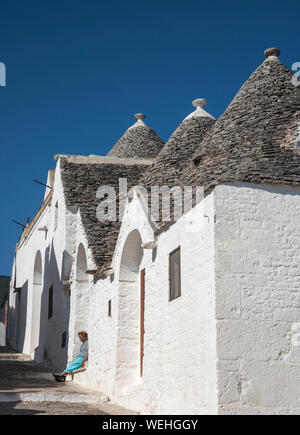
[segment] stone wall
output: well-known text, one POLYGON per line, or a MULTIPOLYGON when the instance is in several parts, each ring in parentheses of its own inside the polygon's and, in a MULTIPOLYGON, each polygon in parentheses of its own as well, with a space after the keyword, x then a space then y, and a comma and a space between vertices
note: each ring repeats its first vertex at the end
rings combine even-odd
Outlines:
POLYGON ((262 185, 242 184, 231 186, 219 186, 215 189, 216 283, 217 348, 218 356, 218 386, 219 414, 274 414, 299 413, 300 357, 299 337, 300 325, 300 298, 299 294, 300 272, 300 254, 299 250, 300 236, 300 189, 262 185))

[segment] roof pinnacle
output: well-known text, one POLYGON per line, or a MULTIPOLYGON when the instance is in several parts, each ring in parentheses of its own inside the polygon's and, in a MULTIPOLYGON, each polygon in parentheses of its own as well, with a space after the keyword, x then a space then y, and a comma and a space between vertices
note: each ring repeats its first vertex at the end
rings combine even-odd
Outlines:
POLYGON ((268 58, 272 56, 278 57, 280 54, 280 50, 277 48, 269 48, 264 51, 265 56, 268 58))
POLYGON ((196 107, 201 107, 201 108, 206 106, 207 104, 207 100, 205 99, 195 99, 192 103, 193 106, 196 107))
POLYGON ((138 120, 142 120, 146 118, 146 116, 145 115, 141 113, 138 113, 133 116, 138 120))
POLYGON ((203 109, 207 104, 207 100, 203 98, 199 98, 192 101, 192 105, 196 108, 190 115, 185 118, 186 119, 190 119, 196 117, 208 117, 214 119, 214 117, 212 116, 207 112, 203 109))

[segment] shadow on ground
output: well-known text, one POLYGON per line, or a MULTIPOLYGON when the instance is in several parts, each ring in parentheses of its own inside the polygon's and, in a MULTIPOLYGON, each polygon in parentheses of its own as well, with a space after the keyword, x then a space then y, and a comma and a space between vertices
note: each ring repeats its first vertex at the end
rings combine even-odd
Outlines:
POLYGON ((12 403, 8 402, 2 402, 0 405, 0 416, 3 415, 110 415, 109 412, 105 412, 101 409, 101 405, 95 405, 83 403, 67 403, 45 402, 16 402, 12 403))
POLYGON ((44 416, 46 412, 45 410, 37 409, 33 409, 33 407, 29 407, 28 404, 21 404, 24 406, 20 406, 20 402, 4 402, 0 403, 0 416, 7 415, 33 415, 44 414, 44 416))
POLYGON ((108 397, 98 390, 90 389, 77 384, 73 382, 59 383, 55 382, 50 369, 34 362, 27 356, 16 352, 7 347, 0 347, 0 415, 115 415, 136 415, 137 413, 123 408, 113 403, 107 402, 108 397), (34 393, 28 394, 25 399, 26 393, 34 393))
MULTIPOLYGON (((58 384, 54 381, 49 368, 32 362, 30 358, 16 352, 7 347, 0 347, 0 371, 1 375, 0 380, 0 392, 19 392, 17 391, 27 392, 49 389, 57 391, 62 389, 65 385, 58 384)), ((64 390, 65 392, 68 388, 68 385, 64 390)))

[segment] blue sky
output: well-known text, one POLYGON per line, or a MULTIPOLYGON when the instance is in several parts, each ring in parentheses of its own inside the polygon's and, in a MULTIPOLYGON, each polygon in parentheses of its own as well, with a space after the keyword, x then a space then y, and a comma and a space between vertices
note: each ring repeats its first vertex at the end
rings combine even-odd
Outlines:
POLYGON ((87 0, 17 1, 11 0, 1 4, 0 23, 0 62, 5 63, 7 71, 7 87, 0 87, 0 140, 1 158, 0 187, 1 191, 0 274, 10 274, 13 252, 21 231, 10 219, 22 221, 33 217, 43 198, 43 188, 31 180, 36 179, 46 182, 47 170, 55 166, 53 155, 59 153, 104 155, 134 121, 133 114, 139 112, 147 114, 146 122, 166 141, 174 129, 193 109, 191 103, 194 98, 206 98, 208 102, 207 110, 216 117, 220 116, 245 80, 264 59, 263 49, 274 46, 281 48, 281 59, 288 67, 300 60, 299 39, 299 3, 295 1, 278 2, 253 0, 252 2, 187 0, 183 1, 103 1, 87 0))

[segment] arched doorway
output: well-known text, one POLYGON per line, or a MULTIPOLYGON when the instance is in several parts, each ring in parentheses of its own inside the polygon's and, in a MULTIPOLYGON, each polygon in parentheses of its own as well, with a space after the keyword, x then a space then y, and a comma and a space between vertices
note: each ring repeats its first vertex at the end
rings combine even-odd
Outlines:
POLYGON ((41 302, 43 286, 43 278, 42 257, 40 251, 38 251, 35 258, 34 268, 33 275, 33 281, 32 304, 32 314, 31 318, 32 320, 31 331, 31 335, 30 352, 33 353, 39 345, 40 333, 41 311, 41 302))
POLYGON ((89 281, 88 276, 86 273, 88 268, 86 252, 84 247, 81 243, 78 248, 77 256, 76 269, 75 310, 75 319, 74 342, 73 355, 75 356, 77 353, 81 343, 78 340, 77 332, 81 330, 85 330, 88 331, 89 321, 89 281))
POLYGON ((120 393, 123 388, 137 383, 140 379, 142 374, 143 346, 143 340, 144 328, 142 314, 141 287, 141 265, 143 257, 143 250, 141 246, 142 240, 138 230, 134 230, 128 235, 122 252, 119 277, 119 296, 118 319, 117 353, 116 376, 116 388, 120 393))

